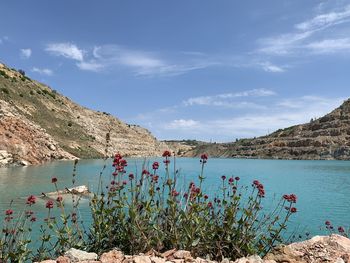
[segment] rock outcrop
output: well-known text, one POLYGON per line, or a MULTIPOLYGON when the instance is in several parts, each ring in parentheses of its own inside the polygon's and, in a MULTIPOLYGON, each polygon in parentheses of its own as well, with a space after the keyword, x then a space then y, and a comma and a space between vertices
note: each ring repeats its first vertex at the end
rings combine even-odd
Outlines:
POLYGON ((141 127, 124 123, 115 117, 105 112, 94 111, 81 106, 47 86, 31 79, 14 70, 0 63, 0 151, 0 166, 19 163, 38 164, 49 160, 83 158, 94 158, 103 156, 106 148, 106 134, 110 133, 109 153, 119 152, 126 156, 159 156, 163 150, 167 148, 166 144, 158 141, 149 131, 141 127))
POLYGON ((350 99, 341 104, 341 106, 325 116, 305 124, 298 125, 283 129, 278 130, 269 135, 251 139, 242 139, 232 143, 202 144, 184 153, 185 156, 198 156, 206 151, 210 156, 215 157, 248 158, 277 159, 302 159, 325 160, 350 160, 350 99))
MULTIPOLYGON (((270 253, 263 259, 256 255, 240 258, 234 261, 227 259, 223 259, 220 263, 319 263, 323 262, 334 263, 350 263, 350 239, 336 234, 330 236, 316 236, 309 240, 295 243, 285 246, 280 246, 270 253)), ((99 257, 94 253, 89 253, 75 249, 71 249, 63 256, 51 261, 48 260, 40 262, 55 262, 59 263, 82 262, 117 263, 185 263, 189 262, 198 263, 217 263, 219 262, 197 257, 192 257, 189 251, 179 250, 174 249, 163 253, 159 253, 155 251, 151 251, 147 253, 133 256, 128 256, 116 249, 103 254, 99 257)))

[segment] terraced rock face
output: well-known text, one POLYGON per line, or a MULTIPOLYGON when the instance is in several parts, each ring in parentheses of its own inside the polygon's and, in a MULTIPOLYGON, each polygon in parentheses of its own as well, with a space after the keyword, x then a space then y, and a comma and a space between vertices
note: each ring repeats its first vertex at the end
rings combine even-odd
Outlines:
POLYGON ((110 132, 110 153, 119 152, 126 156, 158 156, 168 146, 164 143, 160 142, 147 130, 138 126, 126 124, 109 114, 95 111, 82 107, 43 84, 39 83, 0 63, 0 150, 6 158, 1 159, 0 163, 16 163, 24 161, 33 164, 41 163, 47 160, 81 158, 94 158, 103 156, 106 143, 106 133, 110 132))
POLYGON ((284 159, 304 159, 327 160, 337 159, 340 160, 350 160, 350 100, 347 100, 338 108, 323 117, 306 124, 298 125, 279 130, 269 135, 253 139, 243 139, 233 143, 202 145, 185 153, 186 156, 198 156, 205 151, 211 156, 224 157, 247 158, 284 159))

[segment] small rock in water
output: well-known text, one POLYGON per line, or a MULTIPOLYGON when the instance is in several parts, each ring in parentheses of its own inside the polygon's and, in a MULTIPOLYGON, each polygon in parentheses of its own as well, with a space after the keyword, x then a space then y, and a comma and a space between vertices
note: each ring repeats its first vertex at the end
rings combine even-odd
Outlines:
POLYGON ((91 253, 76 249, 72 248, 68 250, 64 255, 69 258, 72 262, 87 261, 93 261, 97 260, 98 256, 96 253, 91 253))

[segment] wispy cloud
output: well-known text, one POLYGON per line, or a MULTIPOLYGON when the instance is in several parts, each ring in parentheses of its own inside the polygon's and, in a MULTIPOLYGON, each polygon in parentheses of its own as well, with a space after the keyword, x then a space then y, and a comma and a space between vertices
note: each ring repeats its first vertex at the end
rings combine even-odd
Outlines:
POLYGON ((99 72, 106 70, 121 70, 126 69, 131 71, 134 75, 141 76, 174 76, 184 74, 188 72, 208 67, 216 64, 217 62, 211 61, 203 55, 194 54, 193 52, 186 54, 183 51, 178 54, 160 54, 156 52, 152 52, 127 48, 116 45, 108 45, 96 46, 89 52, 80 48, 76 45, 71 43, 54 43, 49 45, 44 49, 53 55, 60 56, 78 61, 75 65, 81 70, 99 72))
POLYGON ((182 102, 186 106, 202 105, 203 106, 210 106, 233 107, 238 108, 243 107, 262 107, 252 102, 240 101, 234 100, 238 98, 249 97, 263 97, 277 95, 273 90, 265 89, 251 89, 253 90, 241 91, 243 92, 229 93, 219 94, 210 96, 206 96, 192 97, 182 102))
POLYGON ((63 56, 63 57, 79 61, 83 61, 84 59, 84 52, 83 50, 78 48, 75 44, 69 43, 51 43, 46 46, 45 50, 50 53, 57 56, 63 56))
POLYGON ((44 75, 51 76, 53 75, 53 71, 51 69, 45 68, 39 69, 41 68, 33 67, 32 70, 32 72, 34 72, 44 75))
POLYGON ((257 40, 260 47, 257 49, 258 53, 263 53, 271 55, 292 55, 310 53, 308 54, 325 53, 329 53, 343 51, 349 51, 349 42, 348 38, 330 37, 330 36, 335 35, 335 27, 338 25, 350 22, 350 5, 346 5, 339 9, 316 15, 308 20, 302 22, 294 25, 294 31, 275 36, 257 40), (329 31, 328 28, 332 28, 332 31, 329 31), (328 38, 324 39, 326 35, 328 38))
MULTIPOLYGON (((166 112, 162 118, 161 111, 157 110, 153 117, 151 113, 147 118, 142 120, 143 123, 154 131, 159 138, 164 139, 176 138, 179 139, 189 139, 194 138, 208 141, 212 139, 216 141, 232 141, 236 138, 245 138, 265 135, 281 128, 285 128, 294 125, 309 122, 311 118, 318 118, 328 113, 332 110, 341 105, 345 98, 337 97, 330 98, 312 95, 288 98, 280 97, 277 93, 274 97, 267 96, 262 108, 237 113, 236 109, 230 111, 223 109, 212 115, 200 114, 194 109, 181 111, 180 107, 175 112, 166 112)), ((197 101, 194 103, 205 103, 211 106, 213 105, 204 99, 203 101, 197 101)))
POLYGON ((120 67, 129 69, 137 75, 146 76, 172 76, 184 74, 190 71, 196 70, 208 67, 215 64, 214 62, 206 60, 205 58, 198 58, 197 54, 194 59, 193 56, 195 55, 189 54, 182 58, 180 63, 178 59, 172 58, 166 58, 155 52, 150 52, 139 50, 135 50, 115 45, 106 45, 104 46, 99 46, 94 48, 93 53, 95 63, 107 68, 120 67))
POLYGON ((259 64, 261 65, 261 66, 264 71, 269 72, 278 73, 285 72, 285 69, 283 67, 275 65, 269 62, 264 62, 259 64))
POLYGON ((21 58, 26 59, 30 58, 32 54, 32 50, 29 48, 25 49, 20 49, 20 54, 21 58))

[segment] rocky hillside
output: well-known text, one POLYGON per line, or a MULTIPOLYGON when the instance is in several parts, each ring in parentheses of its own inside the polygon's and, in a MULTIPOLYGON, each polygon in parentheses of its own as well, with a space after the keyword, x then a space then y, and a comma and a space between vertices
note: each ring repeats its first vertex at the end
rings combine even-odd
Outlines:
POLYGON ((309 123, 298 125, 283 129, 278 130, 271 134, 262 137, 251 139, 242 139, 232 143, 218 144, 200 145, 184 153, 185 156, 197 156, 206 151, 210 156, 223 157, 246 158, 283 159, 304 159, 327 160, 337 159, 340 160, 350 160, 350 100, 346 100, 341 106, 325 116, 313 121, 309 123))
POLYGON ((120 151, 124 156, 157 156, 167 147, 165 143, 157 141, 148 130, 135 125, 128 125, 107 113, 90 110, 79 105, 47 86, 31 79, 23 74, 0 63, 0 166, 13 163, 32 164, 38 164, 45 161, 57 159, 88 158, 101 157, 104 153, 106 141, 106 134, 110 131, 110 152, 120 151))

